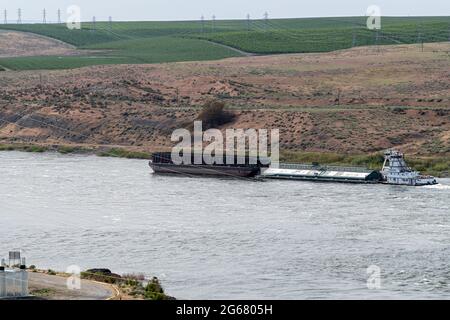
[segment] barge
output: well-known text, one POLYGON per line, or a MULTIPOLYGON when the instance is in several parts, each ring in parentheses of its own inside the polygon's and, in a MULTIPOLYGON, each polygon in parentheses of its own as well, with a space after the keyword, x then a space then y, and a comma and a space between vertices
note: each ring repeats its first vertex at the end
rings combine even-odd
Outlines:
POLYGON ((381 172, 358 167, 322 166, 318 164, 309 165, 303 164, 280 164, 280 168, 269 168, 262 173, 262 177, 268 179, 303 180, 310 181, 331 182, 354 183, 379 183, 382 179, 381 172))
POLYGON ((395 150, 387 150, 384 155, 384 163, 381 171, 357 167, 348 167, 322 166, 318 164, 309 165, 301 164, 280 164, 280 168, 269 168, 263 171, 262 177, 268 179, 277 179, 298 180, 328 182, 361 183, 367 184, 372 183, 379 183, 393 185, 424 186, 438 184, 436 177, 422 175, 418 172, 413 170, 407 165, 403 154, 395 150))
POLYGON ((297 180, 323 182, 353 183, 364 184, 383 184, 417 186, 434 185, 438 183, 435 177, 422 175, 408 167, 403 154, 395 150, 385 151, 382 171, 358 167, 323 166, 319 164, 281 164, 276 167, 270 166, 270 160, 266 158, 243 156, 236 156, 230 160, 226 156, 211 164, 206 163, 201 155, 197 158, 202 159, 200 164, 195 164, 196 155, 192 154, 186 163, 177 164, 172 161, 172 153, 154 153, 149 164, 155 174, 173 174, 191 176, 239 177, 251 178, 256 177, 267 179, 297 180))
POLYGON ((246 156, 235 156, 233 161, 227 161, 226 156, 211 164, 205 163, 203 156, 199 156, 202 160, 202 164, 195 164, 195 154, 191 155, 190 161, 184 162, 180 164, 175 164, 172 160, 172 153, 154 153, 149 164, 155 174, 172 174, 190 176, 204 176, 227 177, 250 177, 260 176, 262 168, 268 168, 271 162, 267 159, 264 159, 246 156))

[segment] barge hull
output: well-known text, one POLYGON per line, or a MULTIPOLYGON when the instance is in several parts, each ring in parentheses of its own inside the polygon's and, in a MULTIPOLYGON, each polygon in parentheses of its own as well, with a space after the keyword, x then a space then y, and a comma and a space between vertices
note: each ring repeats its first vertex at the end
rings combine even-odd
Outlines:
POLYGON ((289 180, 302 181, 323 182, 348 183, 357 184, 376 184, 380 183, 379 181, 363 180, 341 179, 332 178, 314 177, 309 177, 287 176, 277 176, 271 175, 273 176, 263 176, 264 179, 281 180, 289 180))
POLYGON ((203 165, 199 166, 193 165, 184 165, 162 164, 151 164, 150 166, 155 174, 172 174, 176 175, 197 176, 204 176, 227 177, 254 177, 260 174, 260 168, 242 167, 234 167, 220 166, 207 166, 203 165))

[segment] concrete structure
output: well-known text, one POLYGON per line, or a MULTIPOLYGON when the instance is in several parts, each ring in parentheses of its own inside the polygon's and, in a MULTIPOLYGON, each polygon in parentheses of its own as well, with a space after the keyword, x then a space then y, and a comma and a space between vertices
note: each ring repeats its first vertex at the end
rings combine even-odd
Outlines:
POLYGON ((9 298, 16 298, 25 297, 29 296, 28 285, 28 273, 24 265, 19 269, 6 269, 3 265, 0 268, 0 299, 9 298))

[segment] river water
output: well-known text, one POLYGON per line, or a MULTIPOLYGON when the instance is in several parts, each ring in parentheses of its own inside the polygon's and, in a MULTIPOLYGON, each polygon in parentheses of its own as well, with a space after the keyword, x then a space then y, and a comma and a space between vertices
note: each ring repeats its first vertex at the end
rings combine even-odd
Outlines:
POLYGON ((21 249, 26 256, 28 264, 64 271, 69 265, 78 265, 83 269, 94 267, 106 267, 117 273, 140 272, 160 278, 168 294, 185 299, 371 299, 380 298, 395 299, 450 298, 450 179, 441 179, 441 185, 423 188, 377 185, 361 185, 283 181, 258 182, 246 180, 153 176, 146 161, 71 155, 0 152, 0 256, 6 256, 10 249, 21 249), (375 274, 366 273, 369 266, 378 266, 380 273, 380 287, 375 274), (369 291, 367 284, 368 277, 375 287, 369 291))

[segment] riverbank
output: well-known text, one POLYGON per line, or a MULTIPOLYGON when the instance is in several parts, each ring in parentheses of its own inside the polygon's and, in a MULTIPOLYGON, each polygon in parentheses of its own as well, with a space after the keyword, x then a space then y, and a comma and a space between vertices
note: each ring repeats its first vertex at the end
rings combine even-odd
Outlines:
POLYGON ((151 154, 146 152, 128 150, 123 148, 114 147, 94 146, 84 147, 86 146, 60 145, 46 145, 24 144, 0 144, 0 151, 17 151, 38 153, 49 152, 57 152, 61 154, 78 154, 95 155, 103 157, 115 157, 133 159, 150 159, 151 154))
MULTIPOLYGON (((42 153, 45 152, 57 152, 61 154, 75 154, 96 155, 102 157, 111 157, 133 159, 142 159, 147 160, 151 158, 151 152, 147 152, 140 150, 131 150, 121 147, 93 146, 55 145, 13 144, 0 144, 0 151, 16 151, 42 153)), ((346 154, 317 152, 281 151, 280 158, 281 162, 294 163, 312 163, 316 162, 324 165, 353 166, 360 166, 375 170, 381 169, 384 160, 382 152, 366 154, 346 154)), ((447 153, 442 155, 418 156, 410 156, 406 155, 406 159, 412 168, 426 174, 442 178, 450 177, 450 157, 447 153)))
POLYGON ((29 273, 29 292, 33 299, 52 300, 170 300, 175 299, 165 294, 160 281, 155 277, 146 281, 145 275, 139 274, 130 274, 120 275, 112 273, 109 269, 93 269, 81 272, 80 276, 79 289, 70 289, 67 285, 69 277, 74 275, 63 272, 57 272, 51 269, 45 270, 40 270, 32 266, 28 269, 29 273))

